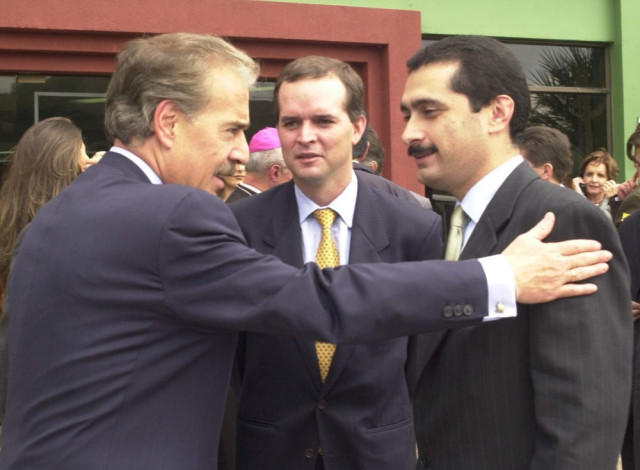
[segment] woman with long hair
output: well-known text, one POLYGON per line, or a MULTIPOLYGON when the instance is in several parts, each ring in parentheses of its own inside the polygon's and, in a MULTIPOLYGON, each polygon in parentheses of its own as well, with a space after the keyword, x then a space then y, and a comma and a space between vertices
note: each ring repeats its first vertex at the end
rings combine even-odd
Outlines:
POLYGON ((88 161, 80 130, 68 119, 60 117, 54 117, 44 120, 30 127, 23 135, 13 151, 0 191, 0 301, 5 296, 11 258, 14 244, 20 232, 33 218, 39 209, 67 186, 81 173, 88 161))
POLYGON ((44 120, 30 127, 23 135, 14 149, 0 189, 0 316, 0 384, 0 426, 4 418, 6 401, 8 353, 7 344, 9 318, 8 309, 3 316, 2 311, 6 292, 11 259, 16 241, 20 233, 33 218, 40 208, 64 189, 85 169, 98 160, 89 160, 82 138, 81 132, 68 118, 53 117, 44 120))

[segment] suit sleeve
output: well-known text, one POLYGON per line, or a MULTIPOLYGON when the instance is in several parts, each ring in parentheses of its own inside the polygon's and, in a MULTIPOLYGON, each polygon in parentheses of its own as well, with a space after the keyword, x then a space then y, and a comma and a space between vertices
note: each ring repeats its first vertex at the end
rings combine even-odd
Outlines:
MULTIPOLYGON (((405 374, 410 395, 413 396, 417 383, 426 360, 426 355, 421 349, 424 339, 419 335, 413 335, 408 338, 407 353, 407 361, 405 365, 405 374)), ((425 234, 424 243, 415 260, 442 259, 444 251, 444 244, 442 238, 442 219, 438 218, 437 222, 433 223, 430 230, 425 234)))
POLYGON ((535 447, 531 470, 594 468, 612 468, 617 460, 627 419, 631 380, 632 325, 628 289, 628 270, 617 235, 611 222, 598 211, 580 204, 567 204, 557 214, 556 226, 547 241, 575 238, 595 238, 614 254, 608 272, 591 280, 598 286, 598 292, 592 295, 560 300, 536 306, 518 308, 519 312, 528 307, 530 366, 537 428, 535 447))
POLYGON ((200 327, 229 330, 243 330, 274 334, 285 334, 340 343, 379 340, 421 332, 476 324, 486 313, 486 279, 479 263, 474 260, 456 263, 437 261, 375 265, 364 264, 321 270, 312 262, 300 270, 285 264, 274 257, 260 254, 246 246, 237 223, 225 205, 197 192, 190 192, 176 208, 166 222, 159 248, 158 266, 167 308, 184 321, 200 327), (468 316, 444 316, 444 306, 460 302, 471 304, 474 312, 468 316))

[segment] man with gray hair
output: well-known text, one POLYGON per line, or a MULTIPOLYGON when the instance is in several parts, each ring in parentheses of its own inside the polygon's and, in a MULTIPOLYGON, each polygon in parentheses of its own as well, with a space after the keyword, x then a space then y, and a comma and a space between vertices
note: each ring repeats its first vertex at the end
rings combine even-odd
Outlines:
POLYGON ((266 127, 255 134, 252 138, 249 145, 250 156, 246 169, 246 175, 244 181, 239 184, 236 189, 225 202, 230 203, 270 189, 280 184, 290 181, 292 176, 283 159, 279 137, 276 129, 272 127, 266 127))

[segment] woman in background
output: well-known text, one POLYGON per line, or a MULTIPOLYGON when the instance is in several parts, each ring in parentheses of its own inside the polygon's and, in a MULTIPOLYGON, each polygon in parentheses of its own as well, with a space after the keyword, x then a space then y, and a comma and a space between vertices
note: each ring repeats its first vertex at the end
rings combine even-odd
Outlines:
POLYGON ((226 175, 222 176, 224 183, 224 187, 219 191, 217 195, 225 202, 233 192, 234 192, 238 185, 240 183, 245 179, 246 173, 245 165, 237 163, 234 166, 234 173, 231 175, 226 175))
POLYGON ((11 259, 16 241, 21 232, 33 218, 40 208, 59 193, 83 171, 98 160, 90 160, 86 153, 80 130, 68 119, 60 117, 53 117, 44 120, 30 127, 23 135, 12 153, 0 190, 0 307, 0 369, 0 425, 4 417, 6 400, 8 361, 7 339, 9 318, 5 300, 11 259), (3 307, 7 310, 2 314, 3 307))
POLYGON ((611 155, 605 149, 599 149, 587 155, 582 163, 579 172, 579 176, 573 179, 574 190, 585 196, 590 201, 597 206, 612 219, 612 209, 610 205, 610 198, 616 195, 618 185, 614 182, 619 170, 617 164, 611 155), (580 187, 580 183, 584 183, 584 189, 580 187))

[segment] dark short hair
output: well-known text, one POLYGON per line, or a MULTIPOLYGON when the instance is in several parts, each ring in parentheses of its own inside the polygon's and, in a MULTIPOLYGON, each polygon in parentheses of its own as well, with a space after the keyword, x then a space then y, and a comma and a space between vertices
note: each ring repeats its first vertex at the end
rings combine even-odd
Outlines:
POLYGON ((636 148, 640 147, 640 122, 638 122, 637 126, 633 134, 628 139, 626 147, 626 151, 627 157, 635 163, 636 163, 634 154, 636 148))
POLYGON ((369 145, 369 150, 363 164, 367 166, 367 161, 369 161, 377 163, 377 169, 375 170, 377 174, 381 174, 384 166, 385 160, 385 150, 383 146, 375 129, 370 128, 368 137, 369 145))
POLYGON ((442 39, 425 47, 412 56, 407 63, 410 73, 430 64, 447 62, 460 64, 449 85, 452 90, 465 95, 469 101, 473 112, 478 112, 493 101, 498 95, 508 95, 514 100, 515 108, 510 123, 510 135, 513 142, 517 143, 526 126, 531 106, 529 92, 525 74, 518 59, 505 45, 493 38, 481 36, 455 36, 442 39))
POLYGON ((281 85, 285 82, 292 83, 302 79, 319 79, 332 74, 342 82, 346 90, 346 96, 345 109, 352 123, 356 122, 364 113, 364 87, 362 79, 349 64, 339 60, 321 56, 306 56, 295 60, 286 65, 277 80, 274 91, 274 114, 277 123, 280 115, 278 96, 281 85))
POLYGON ((603 147, 587 155, 581 165, 579 172, 579 177, 584 177, 587 166, 594 163, 599 164, 604 164, 607 172, 607 179, 616 179, 619 169, 617 163, 609 153, 603 147))
POLYGON ((546 163, 550 163, 553 167, 553 176, 558 182, 563 182, 571 170, 572 166, 571 145, 568 137, 563 133, 556 129, 544 126, 533 126, 526 129, 522 135, 520 147, 528 161, 536 168, 540 167, 546 163))
POLYGON ((364 131, 359 141, 353 146, 352 151, 352 155, 354 159, 360 159, 366 153, 368 149, 369 139, 370 126, 368 120, 367 121, 366 126, 364 131))

